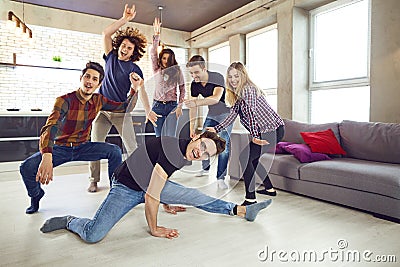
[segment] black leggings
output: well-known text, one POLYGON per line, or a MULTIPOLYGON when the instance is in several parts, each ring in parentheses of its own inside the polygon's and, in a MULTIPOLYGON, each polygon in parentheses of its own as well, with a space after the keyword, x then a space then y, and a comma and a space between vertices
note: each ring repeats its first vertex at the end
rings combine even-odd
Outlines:
POLYGON ((259 159, 262 154, 269 151, 273 152, 277 143, 283 138, 284 134, 284 125, 277 127, 276 131, 264 133, 261 134, 261 140, 267 140, 270 144, 261 146, 256 144, 251 141, 240 154, 239 159, 241 167, 244 171, 243 173, 243 177, 245 185, 246 195, 246 199, 256 199, 255 190, 255 186, 256 174, 263 182, 265 189, 269 189, 274 188, 268 175, 268 172, 262 164, 259 164, 259 159))

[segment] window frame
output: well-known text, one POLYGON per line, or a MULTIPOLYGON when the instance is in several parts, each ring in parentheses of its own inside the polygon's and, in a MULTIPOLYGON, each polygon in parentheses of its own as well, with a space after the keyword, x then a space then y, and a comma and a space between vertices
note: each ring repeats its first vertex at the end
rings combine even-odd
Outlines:
MULTIPOLYGON (((268 26, 246 34, 246 61, 249 58, 249 48, 248 50, 249 44, 249 39, 253 37, 264 33, 273 30, 278 30, 278 24, 276 23, 273 24, 268 26)), ((276 77, 277 81, 276 87, 264 88, 259 88, 268 95, 277 95, 278 83, 278 77, 276 77)), ((279 57, 277 61, 279 65, 279 57)), ((278 64, 277 67, 277 74, 278 72, 278 64)), ((278 56, 278 50, 277 52, 277 58, 278 56)), ((247 62, 246 62, 246 66, 248 65, 247 62)), ((278 43, 277 46, 278 48, 278 43)))
MULTIPOLYGON (((278 25, 279 24, 275 23, 270 25, 246 34, 246 66, 249 73, 251 79, 251 76, 250 71, 248 64, 249 60, 249 54, 250 52, 248 48, 250 47, 249 44, 249 39, 258 35, 265 33, 269 31, 274 30, 278 31, 278 25)), ((278 107, 277 99, 278 95, 278 84, 279 80, 278 73, 279 71, 278 66, 279 62, 278 47, 278 42, 277 44, 277 49, 276 53, 277 59, 276 74, 277 72, 276 83, 277 81, 276 87, 272 87, 266 88, 260 87, 260 88, 265 94, 269 102, 271 101, 270 96, 271 98, 272 96, 274 104, 276 101, 276 110, 278 107)), ((275 104, 271 105, 275 107, 275 104)))
POLYGON ((309 54, 309 58, 310 62, 309 67, 309 91, 327 89, 341 88, 346 87, 355 87, 370 86, 370 68, 371 34, 371 0, 339 0, 320 7, 310 11, 309 18, 310 23, 309 54), (316 67, 315 64, 315 56, 314 52, 315 42, 315 31, 316 23, 315 19, 317 15, 332 11, 349 5, 354 4, 361 1, 368 1, 368 28, 367 61, 367 76, 363 77, 358 77, 346 79, 335 80, 319 82, 314 81, 316 67))
POLYGON ((218 44, 210 47, 208 49, 209 53, 215 50, 217 50, 223 47, 228 46, 228 47, 230 46, 229 41, 225 41, 223 42, 218 44))
MULTIPOLYGON (((213 67, 224 66, 228 68, 230 64, 230 45, 229 41, 225 41, 223 42, 218 44, 214 46, 208 48, 208 60, 207 64, 209 68, 213 69, 212 66, 208 65, 211 63, 211 64, 215 64, 217 65, 213 67), (229 51, 229 54, 228 65, 225 66, 226 65, 219 63, 215 62, 211 62, 210 58, 210 54, 214 51, 225 47, 228 47, 229 51)), ((225 77, 225 73, 222 73, 224 77, 225 77)), ((217 70, 213 70, 216 71, 220 71, 219 69, 217 70)))

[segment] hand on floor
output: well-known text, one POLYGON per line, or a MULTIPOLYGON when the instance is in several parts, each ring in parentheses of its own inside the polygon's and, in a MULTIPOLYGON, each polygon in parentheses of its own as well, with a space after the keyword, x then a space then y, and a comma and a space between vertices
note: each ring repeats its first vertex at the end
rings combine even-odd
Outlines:
POLYGON ((176 215, 178 211, 179 212, 183 212, 186 211, 186 208, 181 206, 175 206, 171 205, 163 204, 164 211, 168 213, 170 213, 176 215))

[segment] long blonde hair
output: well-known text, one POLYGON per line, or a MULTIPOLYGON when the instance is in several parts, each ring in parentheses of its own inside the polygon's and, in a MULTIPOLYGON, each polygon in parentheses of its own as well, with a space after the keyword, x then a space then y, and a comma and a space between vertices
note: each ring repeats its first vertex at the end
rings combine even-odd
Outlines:
POLYGON ((245 89, 249 87, 253 87, 255 88, 257 92, 257 96, 261 95, 265 95, 264 94, 251 80, 244 66, 241 62, 234 62, 228 67, 227 71, 226 80, 226 97, 225 99, 228 105, 232 107, 239 99, 243 97, 243 93, 245 89), (240 82, 236 88, 232 88, 229 83, 228 78, 229 72, 233 69, 237 70, 238 73, 240 78, 240 82))

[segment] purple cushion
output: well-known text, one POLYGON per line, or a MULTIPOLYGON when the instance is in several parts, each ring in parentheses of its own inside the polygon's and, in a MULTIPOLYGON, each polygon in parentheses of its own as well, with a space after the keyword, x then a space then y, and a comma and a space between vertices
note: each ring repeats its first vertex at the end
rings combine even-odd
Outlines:
POLYGON ((291 144, 295 144, 292 142, 279 142, 276 144, 275 153, 278 154, 286 154, 290 153, 288 152, 283 148, 286 146, 291 144))
POLYGON ((320 153, 313 153, 308 145, 304 144, 290 144, 283 147, 284 150, 291 154, 302 163, 314 162, 315 161, 327 160, 331 159, 328 155, 320 153))

